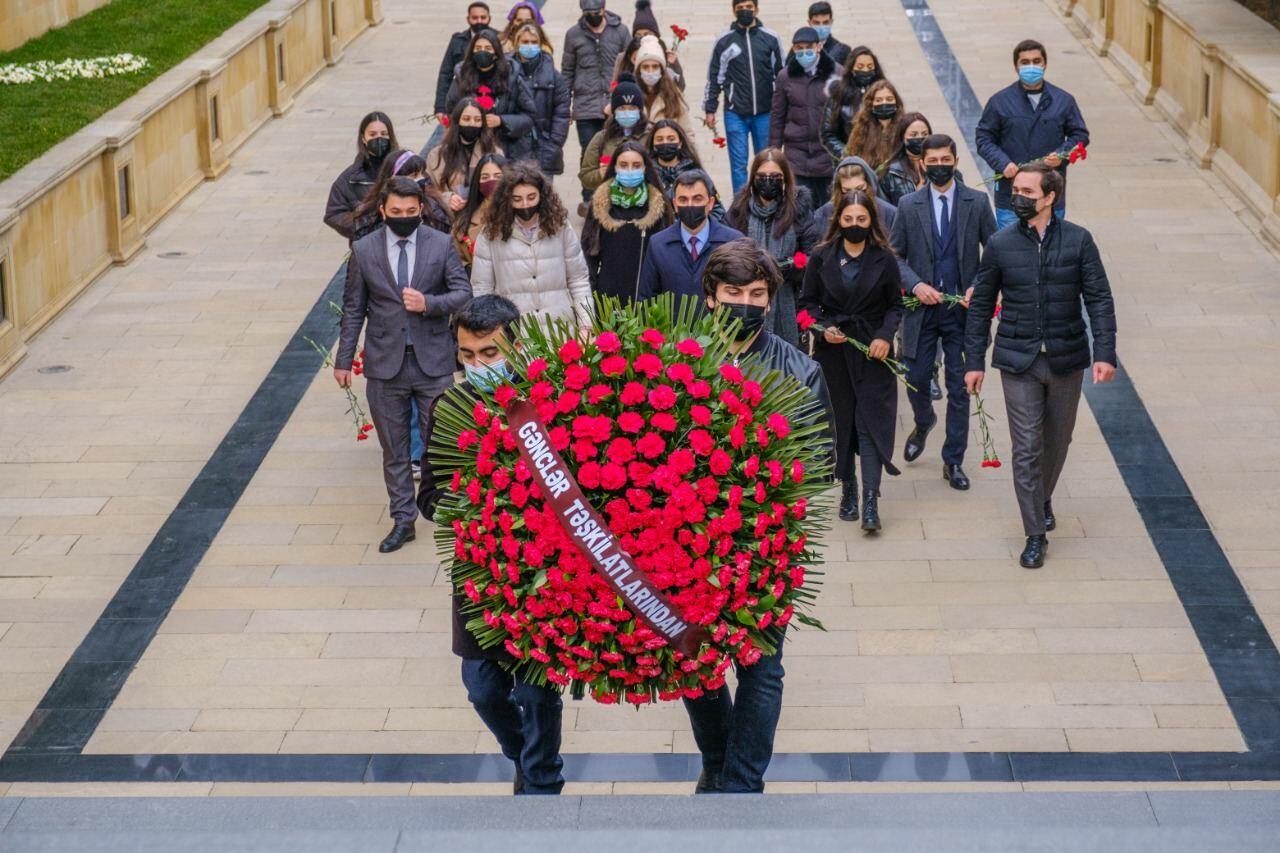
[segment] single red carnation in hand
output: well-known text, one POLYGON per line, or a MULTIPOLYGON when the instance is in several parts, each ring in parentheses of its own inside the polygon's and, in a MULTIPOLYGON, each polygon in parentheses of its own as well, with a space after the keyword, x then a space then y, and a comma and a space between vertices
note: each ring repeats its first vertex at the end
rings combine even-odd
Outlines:
POLYGON ((602 155, 600 158, 600 165, 608 167, 612 162, 612 156, 608 155, 602 155))
POLYGON ((725 137, 717 137, 712 139, 712 143, 721 149, 725 148, 727 143, 725 137))
POLYGON ((806 310, 801 310, 797 315, 797 320, 800 330, 806 331, 816 323, 816 319, 806 310))
POLYGON ((797 269, 802 270, 807 266, 809 259, 807 255, 803 252, 797 251, 792 259, 794 267, 797 269))
POLYGON ((475 99, 476 103, 483 111, 488 112, 492 111, 495 105, 495 101, 490 95, 481 95, 475 99))

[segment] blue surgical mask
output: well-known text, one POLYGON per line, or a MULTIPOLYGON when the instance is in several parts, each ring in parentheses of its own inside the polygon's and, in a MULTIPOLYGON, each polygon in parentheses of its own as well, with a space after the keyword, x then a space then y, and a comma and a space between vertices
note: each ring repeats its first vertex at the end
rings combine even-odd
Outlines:
POLYGON ((640 120, 640 110, 634 109, 620 110, 615 112, 615 121, 622 127, 627 129, 632 128, 638 124, 640 120))
POLYGON ((483 393, 491 393, 509 379, 511 374, 506 362, 505 358, 500 358, 489 364, 477 366, 464 365, 466 379, 475 389, 483 393))
POLYGON ((831 25, 813 25, 813 29, 816 31, 820 41, 824 41, 830 37, 831 33, 831 25))
POLYGON ((808 69, 816 63, 818 58, 817 51, 810 49, 795 51, 795 58, 802 68, 808 69))
POLYGON ((537 57, 541 52, 541 47, 538 45, 522 44, 518 46, 518 51, 521 58, 527 60, 531 60, 537 57))
POLYGON ((645 171, 642 169, 636 169, 624 170, 618 169, 615 174, 615 181, 622 186, 626 188, 634 188, 639 186, 645 182, 645 171))
POLYGON ((1019 67, 1018 71, 1021 82, 1027 85, 1032 86, 1040 84, 1044 78, 1045 72, 1044 66, 1034 65, 1024 65, 1019 67))

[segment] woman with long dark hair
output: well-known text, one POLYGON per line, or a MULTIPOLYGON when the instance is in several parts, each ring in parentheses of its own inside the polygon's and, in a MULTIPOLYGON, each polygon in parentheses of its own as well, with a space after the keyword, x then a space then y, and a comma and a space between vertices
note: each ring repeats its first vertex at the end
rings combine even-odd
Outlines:
POLYGON ((895 152, 882 178, 882 191, 886 200, 896 206, 902 197, 924 186, 926 181, 922 160, 924 140, 933 132, 929 120, 920 112, 910 112, 903 115, 898 123, 895 134, 895 152))
POLYGON ((425 198, 422 214, 424 224, 442 233, 449 234, 452 222, 451 217, 439 192, 426 172, 426 163, 420 155, 410 150, 391 151, 385 158, 375 183, 353 214, 354 229, 353 242, 384 225, 380 209, 382 202, 382 191, 393 177, 406 177, 417 182, 423 191, 425 198))
POLYGON ((887 242, 873 197, 859 191, 843 195, 821 244, 808 262, 799 305, 827 330, 817 336, 813 355, 822 367, 832 402, 837 442, 836 477, 843 485, 839 516, 848 522, 859 519, 857 469, 862 468, 862 530, 869 532, 881 530, 877 504, 882 473, 900 474, 891 461, 894 447, 898 393, 896 377, 883 360, 891 356, 893 338, 902 319, 901 280, 896 259, 887 242), (870 349, 870 358, 846 341, 855 339, 870 349))
POLYGON ((874 53, 867 46, 858 46, 852 50, 844 66, 843 74, 832 89, 824 110, 822 140, 835 162, 840 160, 850 137, 855 119, 860 112, 867 89, 876 82, 885 78, 883 67, 874 53))
POLYGON ((475 98, 466 97, 459 100, 452 109, 449 123, 441 142, 427 153, 425 160, 426 170, 452 214, 464 209, 469 193, 469 181, 476 164, 487 155, 502 152, 494 130, 485 124, 486 113, 475 98))
POLYGON ((510 159, 520 159, 532 156, 534 152, 534 119, 536 108, 532 94, 502 50, 498 33, 491 29, 483 29, 472 38, 457 69, 446 99, 446 111, 452 115, 454 107, 464 97, 475 98, 485 113, 485 125, 496 133, 500 144, 510 159))
MULTIPOLYGON (((662 119, 654 122, 648 137, 648 149, 650 157, 669 201, 673 199, 676 179, 682 174, 695 169, 705 171, 693 142, 679 122, 671 119, 662 119)), ((715 204, 709 217, 721 222, 725 215, 725 209, 716 193, 715 204)), ((707 188, 715 195, 714 187, 707 188)))
POLYGON ((863 106, 855 119, 850 137, 844 155, 859 157, 871 165, 878 175, 883 175, 893 157, 897 143, 896 134, 898 119, 905 109, 902 98, 894 86, 887 80, 879 80, 866 91, 863 106))
POLYGON ((776 293, 770 313, 775 334, 794 345, 800 345, 797 323, 797 294, 803 279, 803 271, 794 264, 796 252, 809 253, 815 240, 812 228, 813 203, 807 189, 799 187, 782 148, 766 148, 757 154, 750 165, 747 182, 736 195, 725 218, 725 224, 756 240, 778 263, 784 274, 784 281, 776 293))
POLYGON ((636 299, 640 272, 652 234, 672 224, 674 216, 645 145, 631 140, 618 148, 606 172, 604 181, 596 190, 582 230, 582 248, 587 261, 592 288, 595 293, 619 297, 626 303, 636 299))
POLYGON ((496 153, 487 155, 480 160, 473 171, 470 181, 471 191, 468 195, 466 205, 454 218, 452 230, 455 246, 465 267, 471 269, 476 242, 487 223, 492 209, 491 200, 502 178, 502 170, 507 164, 506 158, 496 153))
POLYGON ((391 120, 384 112, 376 111, 367 114, 360 122, 357 134, 357 153, 354 162, 344 170, 332 184, 323 221, 348 240, 354 239, 355 227, 353 214, 377 180, 378 173, 388 153, 399 147, 391 120))
POLYGON ((535 106, 536 157, 543 171, 550 176, 564 173, 564 159, 563 150, 569 131, 571 95, 567 83, 551 57, 539 46, 540 31, 535 25, 524 25, 515 32, 515 51, 512 55, 512 65, 532 93, 535 106))
POLYGON ((672 119, 681 123, 687 132, 692 134, 691 113, 684 96, 674 77, 668 73, 666 53, 658 38, 646 35, 633 57, 635 75, 645 99, 647 117, 651 123, 663 119, 672 119))
POLYGON ((537 314, 584 324, 590 322, 592 310, 589 274, 577 235, 568 223, 567 213, 548 178, 530 161, 518 161, 507 166, 491 200, 490 217, 476 242, 472 267, 473 296, 496 293, 509 299, 518 307, 522 315, 537 314))

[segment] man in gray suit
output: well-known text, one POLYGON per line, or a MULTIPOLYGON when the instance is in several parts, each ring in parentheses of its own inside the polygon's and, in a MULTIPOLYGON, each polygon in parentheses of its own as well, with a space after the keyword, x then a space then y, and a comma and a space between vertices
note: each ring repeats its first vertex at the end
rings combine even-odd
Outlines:
POLYGON ((945 134, 934 134, 925 139, 922 156, 928 181, 927 186, 901 198, 891 236, 892 247, 915 274, 903 281, 904 289, 920 300, 922 306, 906 313, 903 325, 903 353, 909 365, 908 382, 918 390, 908 392, 916 424, 906 442, 904 456, 909 463, 922 455, 929 431, 938 423, 928 385, 934 370, 934 358, 940 340, 943 349, 947 398, 946 438, 942 451, 944 478, 957 490, 968 490, 970 483, 962 467, 969 431, 969 398, 964 381, 964 348, 967 308, 983 245, 997 229, 987 193, 964 186, 955 179, 956 147, 954 140, 945 134), (945 304, 946 296, 963 298, 963 304, 945 304))
POLYGON ((456 342, 449 324, 450 316, 471 298, 471 286, 450 238, 422 224, 424 193, 414 180, 396 176, 383 191, 380 210, 386 226, 354 242, 349 262, 353 266, 345 287, 340 339, 333 375, 341 387, 351 386, 353 364, 362 327, 367 323, 364 364, 370 413, 382 448, 384 475, 394 527, 378 548, 383 554, 395 551, 414 538, 418 511, 410 462, 411 399, 417 402, 422 436, 429 435, 431 402, 452 385, 456 362, 456 342))

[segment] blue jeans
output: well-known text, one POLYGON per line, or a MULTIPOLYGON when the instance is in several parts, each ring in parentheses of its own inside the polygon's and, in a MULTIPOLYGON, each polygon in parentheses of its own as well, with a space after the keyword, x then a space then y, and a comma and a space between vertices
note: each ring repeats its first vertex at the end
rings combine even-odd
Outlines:
POLYGON ((784 670, 782 664, 782 646, 785 636, 783 632, 770 636, 777 644, 777 653, 763 657, 754 665, 747 667, 737 666, 738 686, 733 698, 726 685, 695 700, 684 700, 695 739, 701 753, 704 771, 720 775, 719 793, 762 793, 764 789, 763 777, 772 757, 774 739, 782 704, 784 670))
MULTIPOLYGON (((995 214, 997 229, 1002 229, 1008 225, 1015 224, 1018 220, 1017 216, 1011 208, 1002 208, 997 206, 995 209, 995 214)), ((1055 209, 1054 214, 1056 218, 1060 221, 1064 220, 1065 212, 1063 209, 1055 209)))
POLYGON ((767 146, 769 132, 770 116, 768 112, 752 116, 744 116, 726 109, 724 113, 727 144, 730 159, 732 187, 734 195, 747 181, 749 156, 748 147, 748 134, 754 151, 758 153, 767 146))
POLYGON ((410 462, 421 462, 425 449, 424 443, 421 431, 417 402, 411 399, 410 442, 410 462))
POLYGON ((504 755, 519 767, 524 779, 524 794, 560 794, 564 784, 560 751, 561 742, 562 700, 560 694, 550 688, 533 685, 516 678, 496 661, 463 658, 461 665, 462 679, 473 707, 497 740, 504 755))
POLYGON ((908 361, 907 381, 918 390, 907 392, 917 427, 930 427, 935 417, 932 399, 929 392, 929 382, 934 373, 935 359, 939 341, 943 345, 947 410, 945 425, 946 437, 942 450, 943 463, 959 465, 963 463, 969 434, 970 400, 964 382, 963 352, 967 311, 960 306, 923 306, 916 310, 925 312, 916 347, 916 356, 908 361))

